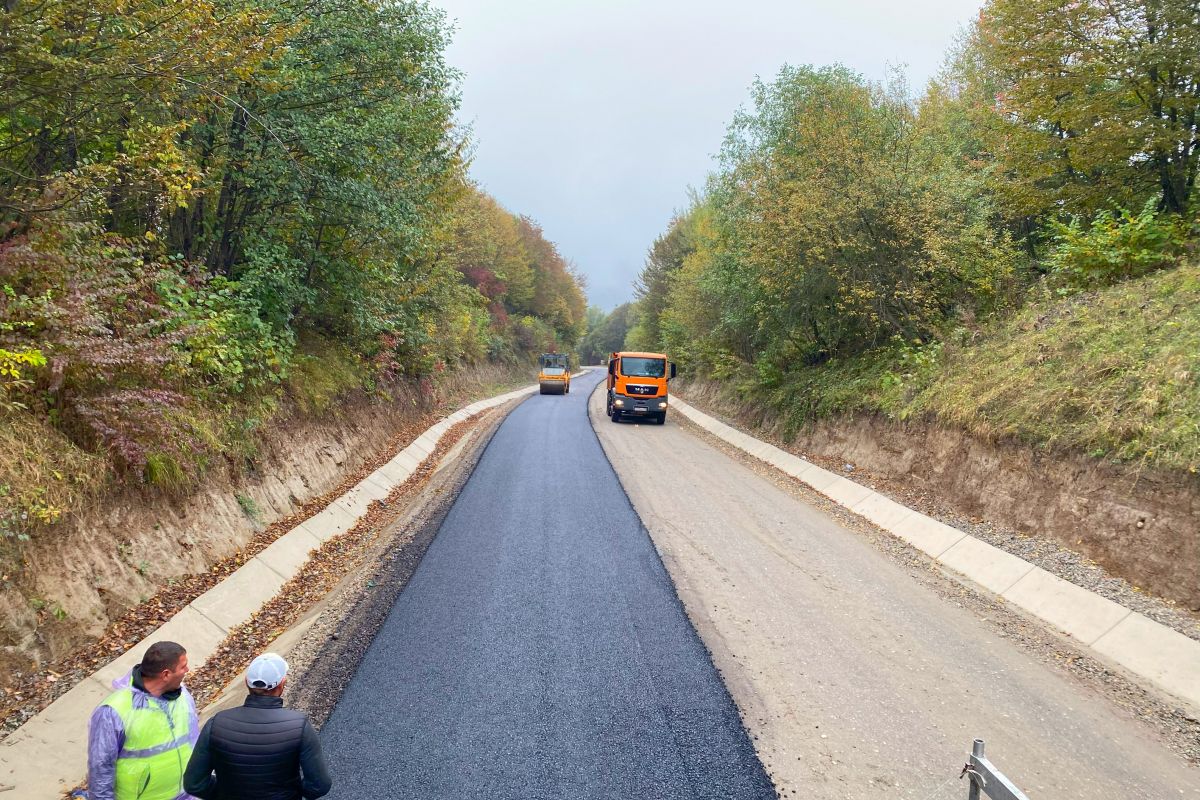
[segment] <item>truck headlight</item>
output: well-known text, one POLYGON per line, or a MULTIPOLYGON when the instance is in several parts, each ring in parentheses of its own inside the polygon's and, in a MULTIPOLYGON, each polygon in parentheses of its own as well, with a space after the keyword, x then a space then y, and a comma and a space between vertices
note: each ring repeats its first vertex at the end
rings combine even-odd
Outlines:
POLYGON ((619 398, 613 400, 613 405, 616 407, 624 407, 624 400, 619 398))
POLYGON ((658 407, 660 409, 666 409, 668 405, 666 401, 661 401, 663 402, 659 402, 658 407))

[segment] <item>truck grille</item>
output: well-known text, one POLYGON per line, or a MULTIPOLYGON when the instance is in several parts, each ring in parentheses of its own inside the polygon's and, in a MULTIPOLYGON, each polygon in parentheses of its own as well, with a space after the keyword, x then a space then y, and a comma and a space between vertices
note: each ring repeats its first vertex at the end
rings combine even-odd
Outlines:
POLYGON ((657 387, 653 386, 637 385, 630 385, 626 387, 630 395, 636 395, 651 396, 657 394, 657 387))

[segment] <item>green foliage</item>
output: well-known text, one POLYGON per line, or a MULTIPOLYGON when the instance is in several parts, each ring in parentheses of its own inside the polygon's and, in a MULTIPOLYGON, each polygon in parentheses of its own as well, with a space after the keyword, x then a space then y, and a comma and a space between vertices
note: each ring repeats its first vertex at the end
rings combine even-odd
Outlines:
MULTIPOLYGON (((633 304, 627 303, 619 306, 606 316, 598 309, 588 309, 593 322, 579 344, 579 352, 582 363, 591 364, 598 363, 612 352, 626 349, 627 338, 631 331, 633 304)), ((631 344, 629 349, 637 349, 636 345, 631 344)))
POLYGON ((686 258, 697 250, 701 199, 693 194, 689 210, 673 218, 666 233, 656 239, 650 249, 645 266, 639 276, 635 289, 638 298, 636 315, 637 321, 629 338, 629 348, 645 351, 659 351, 663 346, 662 317, 667 307, 672 280, 682 267, 686 258))
POLYGON ((147 457, 144 472, 145 480, 149 485, 168 490, 178 491, 188 486, 188 477, 187 473, 177 460, 168 454, 156 453, 149 453, 147 457))
POLYGON ((1187 224, 1179 216, 1155 213, 1153 199, 1135 216, 1126 210, 1100 211, 1087 224, 1077 215, 1069 223, 1051 222, 1053 246, 1047 255, 1046 264, 1056 283, 1069 288, 1097 288, 1144 275, 1155 270, 1175 265, 1185 251, 1188 239, 1187 224))
POLYGON ((707 198, 673 226, 674 235, 659 241, 673 255, 652 254, 643 286, 650 320, 664 292, 655 284, 676 282, 658 315, 659 336, 684 359, 702 362, 729 358, 754 363, 763 376, 877 347, 898 336, 907 341, 928 340, 957 318, 990 312, 1008 301, 1020 264, 1010 239, 991 225, 993 213, 984 185, 946 143, 955 139, 941 97, 933 94, 919 109, 911 104, 902 81, 879 87, 842 68, 786 68, 774 82, 756 84, 753 108, 736 116, 721 154, 721 170, 710 179, 707 198))
POLYGON ((199 379, 204 382, 214 403, 219 404, 243 394, 263 392, 281 381, 294 344, 292 331, 286 329, 279 331, 269 324, 255 295, 238 283, 219 276, 204 280, 194 276, 189 280, 183 275, 175 273, 167 275, 158 288, 173 316, 172 327, 184 333, 178 347, 186 355, 182 370, 191 380, 199 379))
POLYGON ((1059 298, 1049 294, 974 342, 949 347, 944 367, 914 398, 906 412, 928 414, 988 436, 1012 438, 1038 445, 1193 472, 1200 468, 1200 302, 1200 267, 1189 265, 1127 281, 1105 289, 1059 298))
POLYGON ((28 602, 31 609, 39 613, 46 611, 57 621, 62 621, 66 619, 68 614, 58 601, 51 601, 35 596, 29 598, 28 602))
POLYGON ((882 414, 893 419, 924 419, 959 428, 986 438, 1015 440, 1037 447, 1197 474, 1200 465, 1200 267, 1189 265, 1064 298, 1047 289, 1011 318, 995 321, 974 334, 962 328, 942 341, 920 346, 898 342, 862 354, 788 371, 772 389, 745 363, 721 377, 727 399, 758 404, 782 418, 786 434, 793 434, 820 419, 857 414, 882 414))
POLYGON ((16 350, 7 350, 0 346, 0 410, 16 410, 28 407, 13 397, 32 386, 33 382, 26 377, 30 369, 42 368, 48 364, 42 351, 33 347, 16 350))
POLYGON ((434 376, 490 358, 518 361, 529 353, 573 344, 584 331, 583 284, 534 222, 508 212, 464 178, 467 144, 455 122, 458 74, 443 59, 450 31, 443 13, 418 0, 251 0, 230 5, 201 0, 99 0, 88 4, 51 0, 43 3, 9 3, 0 15, 0 230, 0 415, 16 427, 0 436, 0 471, 7 487, 0 501, 0 534, 15 541, 51 524, 114 479, 175 491, 188 489, 220 454, 253 452, 258 430, 282 409, 325 414, 349 391, 386 391, 400 380, 431 386, 434 376))
POLYGON ((1135 208, 1152 199, 1159 209, 1175 213, 1187 212, 1200 161, 1196 129, 1200 107, 1200 31, 1194 3, 1183 0, 1085 0, 1066 4, 1060 0, 992 0, 985 5, 959 64, 969 92, 980 100, 974 111, 978 129, 997 164, 996 182, 1016 213, 1034 215, 1049 213, 1091 214, 1115 205, 1135 208))
POLYGON ((255 500, 247 495, 238 493, 234 496, 243 512, 249 519, 257 525, 262 523, 263 514, 261 509, 258 505, 255 500))
POLYGON ((85 449, 102 450, 126 473, 140 475, 150 450, 169 454, 189 469, 197 466, 204 447, 205 432, 195 423, 202 417, 172 379, 182 371, 184 359, 179 347, 183 337, 173 315, 156 290, 169 268, 149 256, 138 243, 100 232, 96 225, 70 223, 52 218, 32 224, 28 233, 0 244, 0 282, 9 288, 0 299, 0 313, 10 324, 0 334, 0 345, 10 350, 39 350, 47 363, 26 398, 31 410, 46 416, 69 437, 85 449))
POLYGON ((582 278, 576 274, 558 252, 554 244, 545 239, 540 227, 528 217, 521 217, 518 226, 519 237, 533 264, 533 295, 527 312, 550 323, 554 328, 557 339, 567 346, 573 346, 584 332, 586 303, 582 289, 582 278))
POLYGON ((819 365, 799 366, 776 375, 765 375, 746 366, 736 368, 727 363, 724 370, 736 377, 724 379, 733 381, 742 397, 755 398, 783 419, 785 433, 792 434, 819 419, 859 413, 882 414, 895 419, 903 419, 913 413, 911 402, 941 370, 944 360, 942 343, 919 345, 896 340, 885 346, 854 356, 833 358, 819 365))

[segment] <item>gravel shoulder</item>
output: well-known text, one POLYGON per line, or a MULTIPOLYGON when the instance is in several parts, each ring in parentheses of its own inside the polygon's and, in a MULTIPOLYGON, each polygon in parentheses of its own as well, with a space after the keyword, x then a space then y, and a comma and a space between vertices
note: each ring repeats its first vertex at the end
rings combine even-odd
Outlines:
POLYGON ((1093 592, 1174 630, 1194 640, 1200 641, 1200 612, 1192 611, 1173 602, 1146 593, 1125 579, 1111 574, 1099 564, 1047 537, 1023 534, 983 519, 967 517, 955 511, 937 497, 914 489, 901 481, 863 469, 855 464, 806 452, 756 429, 749 429, 737 419, 728 417, 709 407, 687 401, 725 424, 881 493, 898 502, 1033 564, 1062 579, 1093 592))

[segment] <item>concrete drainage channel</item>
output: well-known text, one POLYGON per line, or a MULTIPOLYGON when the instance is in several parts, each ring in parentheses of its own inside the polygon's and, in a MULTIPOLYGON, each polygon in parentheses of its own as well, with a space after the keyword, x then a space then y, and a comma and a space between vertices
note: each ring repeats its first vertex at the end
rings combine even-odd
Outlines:
MULTIPOLYGON (((111 690, 111 682, 129 671, 152 641, 176 640, 188 648, 190 666, 194 672, 220 652, 231 632, 245 624, 276 598, 282 588, 303 570, 316 549, 353 530, 374 504, 402 486, 438 448, 439 441, 456 424, 537 391, 536 385, 471 404, 435 424, 392 459, 317 514, 286 533, 219 584, 198 597, 153 633, 54 701, 0 743, 0 792, 22 798, 56 798, 83 780, 86 765, 87 721, 92 711, 111 690)), ((433 518, 421 520, 414 540, 417 547, 406 550, 399 565, 388 564, 393 575, 407 579, 428 542, 449 503, 434 503, 433 518)), ((320 616, 319 604, 270 645, 285 650, 295 646, 320 616)), ((466 442, 465 437, 447 452, 435 469, 438 473, 460 455, 466 442)), ((219 698, 205 710, 206 714, 224 705, 219 698)), ((321 658, 307 659, 318 673, 321 658)), ((335 701, 337 693, 321 692, 335 701)), ((402 524, 416 521, 410 516, 402 524)))
POLYGON ((776 468, 916 548, 950 570, 1053 626, 1104 660, 1116 664, 1142 681, 1200 711, 1200 643, 1144 616, 1056 576, 1028 562, 896 502, 875 491, 717 421, 677 398, 672 398, 672 408, 712 435, 776 468))

